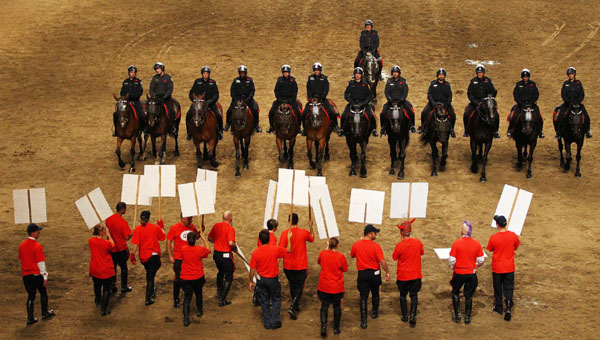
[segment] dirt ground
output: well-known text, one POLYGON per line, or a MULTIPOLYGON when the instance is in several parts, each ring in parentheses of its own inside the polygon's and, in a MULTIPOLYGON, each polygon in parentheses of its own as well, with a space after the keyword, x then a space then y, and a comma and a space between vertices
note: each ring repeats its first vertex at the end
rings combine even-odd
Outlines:
MULTIPOLYGON (((154 61, 162 60, 175 83, 174 96, 188 109, 187 93, 203 64, 210 65, 221 89, 221 104, 229 105, 229 86, 239 64, 247 65, 257 87, 256 97, 262 109, 261 124, 265 129, 274 86, 281 64, 291 64, 303 99, 306 79, 313 62, 320 61, 331 82, 330 97, 343 108, 343 94, 358 47, 358 36, 365 18, 373 19, 380 34, 385 69, 399 63, 410 86, 409 98, 419 113, 426 103, 426 90, 438 67, 445 67, 454 92, 454 106, 459 114, 467 103, 466 89, 474 69, 465 59, 498 61, 487 69, 498 90, 499 107, 503 119, 513 103, 511 92, 523 66, 530 68, 541 93, 539 104, 546 121, 546 139, 538 142, 531 180, 514 170, 516 155, 513 141, 505 137, 494 142, 489 161, 487 183, 479 183, 478 176, 469 172, 470 150, 459 118, 457 138, 451 140, 448 170, 430 178, 430 150, 413 138, 408 150, 405 181, 428 181, 430 185, 428 218, 414 223, 414 236, 424 241, 423 278, 417 327, 412 329, 400 321, 397 289, 393 280, 382 284, 381 318, 369 321, 368 330, 359 329, 355 260, 349 259, 341 338, 388 338, 392 336, 416 339, 496 338, 509 339, 597 339, 600 271, 596 210, 600 196, 598 177, 600 127, 594 108, 600 106, 599 90, 594 83, 600 51, 599 24, 600 3, 592 1, 507 1, 485 4, 479 1, 254 1, 182 1, 147 4, 141 1, 29 0, 0 2, 0 63, 5 74, 0 97, 1 161, 0 264, 0 338, 10 339, 38 337, 61 339, 121 337, 163 339, 194 335, 204 338, 318 338, 317 255, 324 246, 322 239, 309 246, 309 275, 298 321, 292 321, 283 314, 283 329, 266 332, 262 327, 259 308, 251 306, 246 273, 239 260, 229 307, 218 309, 215 294, 216 269, 212 260, 206 260, 205 315, 184 329, 181 310, 173 308, 171 300, 172 271, 165 256, 159 274, 157 303, 149 308, 143 305, 144 270, 139 264, 129 271, 134 292, 112 299, 112 315, 102 319, 93 303, 92 281, 88 275, 88 231, 73 202, 99 185, 112 207, 119 200, 123 170, 118 169, 111 132, 112 93, 118 93, 128 65, 136 64, 147 91, 154 61), (433 247, 448 247, 459 235, 459 226, 464 218, 475 222, 474 238, 485 244, 494 230, 488 226, 504 183, 518 186, 534 194, 518 250, 514 318, 509 324, 491 312, 493 294, 489 261, 480 271, 472 325, 451 323, 450 269, 434 255, 433 247), (26 327, 25 296, 17 254, 18 244, 26 237, 24 225, 13 225, 12 189, 46 187, 49 220, 40 238, 47 255, 50 303, 57 313, 56 319, 26 327), (560 87, 568 66, 575 66, 586 89, 586 103, 596 137, 585 142, 580 179, 559 169, 558 152, 550 117, 552 110, 560 101, 560 87)), ((223 210, 233 210, 238 243, 249 257, 261 226, 268 179, 276 179, 278 166, 274 136, 263 133, 252 139, 250 168, 241 179, 234 178, 234 148, 229 133, 218 146, 219 178, 216 215, 207 217, 207 225, 218 221, 223 210)), ((368 152, 368 178, 348 177, 349 159, 344 139, 332 137, 332 160, 324 165, 341 233, 341 251, 348 255, 352 243, 361 235, 362 225, 346 222, 351 187, 386 190, 383 230, 378 239, 395 274, 391 253, 400 236, 389 214, 390 183, 388 146, 384 139, 372 138, 368 152)), ((177 183, 194 181, 196 168, 193 145, 182 137, 180 157, 173 157, 173 139, 168 140, 167 162, 178 165, 177 183)), ((178 221, 178 199, 164 199, 162 209, 167 226, 178 221)), ((303 137, 296 147, 296 169, 309 169, 303 137)), ((289 300, 288 284, 281 276, 286 307, 289 300)), ((307 209, 300 209, 301 223, 306 223, 307 209)), ((138 173, 152 161, 138 162, 138 173)), ((282 205, 280 219, 286 218, 287 208, 282 205)), ((502 118, 502 135, 508 126, 502 118)), ((125 215, 132 224, 133 211, 125 215)), ((157 215, 157 202, 150 210, 157 215)))

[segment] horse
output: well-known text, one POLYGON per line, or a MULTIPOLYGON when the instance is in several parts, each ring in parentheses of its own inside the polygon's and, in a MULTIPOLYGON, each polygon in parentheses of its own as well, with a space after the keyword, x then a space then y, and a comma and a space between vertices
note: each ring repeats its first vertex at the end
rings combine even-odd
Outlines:
POLYGON ((526 159, 528 163, 526 177, 531 179, 532 175, 531 165, 532 165, 534 150, 537 144, 537 140, 541 129, 539 123, 535 118, 534 109, 531 105, 527 105, 519 110, 517 121, 512 136, 514 140, 517 151, 517 163, 516 165, 517 171, 521 171, 523 167, 523 163, 526 159))
POLYGON ((570 164, 572 160, 571 146, 572 142, 577 144, 577 150, 576 159, 577 163, 575 171, 575 177, 581 177, 580 167, 581 153, 585 137, 585 128, 584 130, 585 118, 581 106, 578 104, 570 104, 567 114, 567 117, 563 117, 562 122, 555 120, 554 123, 555 130, 561 137, 558 141, 558 146, 560 154, 560 165, 567 173, 570 169, 570 164), (564 144, 566 153, 565 157, 563 157, 563 142, 564 144))
POLYGON ((452 128, 449 116, 443 104, 437 103, 433 110, 433 116, 424 128, 424 131, 421 137, 421 141, 425 144, 429 143, 432 151, 432 167, 431 176, 437 176, 437 163, 438 155, 437 143, 441 143, 441 149, 442 155, 440 161, 440 171, 445 171, 446 161, 448 156, 449 136, 451 128, 452 128))
POLYGON ((248 163, 249 147, 254 130, 254 120, 249 108, 243 100, 237 100, 231 111, 231 129, 236 151, 236 168, 235 177, 241 177, 240 168, 240 161, 243 157, 243 169, 249 169, 248 163), (240 146, 241 148, 241 154, 240 151, 240 146))
MULTIPOLYGON (((144 149, 145 151, 148 138, 151 137, 152 149, 152 153, 155 160, 155 164, 164 164, 164 157, 166 153, 166 147, 167 137, 169 133, 169 120, 167 116, 165 104, 160 104, 155 96, 150 97, 147 93, 147 101, 146 105, 147 115, 147 130, 144 137, 144 149), (158 160, 157 155, 156 141, 157 137, 161 137, 161 143, 158 152, 158 160)), ((178 139, 176 134, 175 137, 175 148, 174 155, 179 157, 178 139)), ((175 111, 180 116, 180 106, 177 101, 173 100, 175 111)), ((180 121, 180 117, 177 117, 174 122, 178 131, 180 121)))
POLYGON ((497 102, 493 96, 488 95, 474 111, 469 118, 466 130, 470 137, 471 157, 472 162, 471 169, 472 173, 477 173, 479 168, 479 160, 482 164, 482 168, 480 182, 487 182, 486 169, 488 154, 491 148, 494 134, 494 128, 495 124, 499 118, 497 110, 497 102))
MULTIPOLYGON (((279 152, 279 162, 283 163, 287 157, 288 162, 287 169, 293 169, 293 163, 294 147, 299 127, 299 121, 297 116, 296 118, 290 105, 283 102, 279 104, 279 105, 274 118, 274 128, 276 136, 276 142, 279 152), (286 142, 286 141, 289 141, 289 147, 286 142)), ((298 101, 298 106, 301 107, 301 105, 298 101)))
POLYGON ((371 92, 371 98, 373 103, 376 104, 377 102, 377 97, 376 90, 380 75, 381 71, 378 63, 381 58, 376 58, 371 52, 367 52, 364 57, 361 66, 364 72, 364 78, 368 84, 371 92))
MULTIPOLYGON (((309 98, 308 103, 309 111, 304 118, 304 122, 307 146, 307 155, 311 168, 317 168, 317 176, 322 176, 322 170, 323 158, 329 161, 329 140, 334 127, 330 120, 328 115, 337 115, 337 112, 325 112, 322 102, 320 98, 309 98), (313 160, 312 155, 312 146, 313 142, 315 143, 316 153, 316 164, 313 160)), ((336 108, 335 104, 330 101, 332 108, 336 108)))
POLYGON ((117 139, 117 146, 115 152, 118 158, 118 164, 121 169, 125 168, 125 163, 121 158, 121 146, 124 140, 128 139, 131 143, 130 152, 131 156, 131 160, 129 172, 135 172, 135 152, 136 140, 139 144, 140 153, 139 157, 141 158, 143 153, 142 144, 142 139, 139 133, 141 124, 133 108, 133 104, 128 100, 129 94, 124 97, 118 97, 113 94, 113 96, 117 102, 116 105, 116 110, 118 123, 115 128, 117 139))
POLYGON ((391 163, 389 173, 391 175, 395 174, 395 165, 398 158, 401 162, 397 178, 402 180, 404 177, 404 164, 406 153, 406 149, 409 143, 409 132, 411 123, 410 118, 403 107, 395 104, 389 106, 389 111, 381 114, 385 114, 387 118, 383 120, 384 126, 383 127, 388 136, 388 142, 390 149, 390 153, 391 163))
POLYGON ((351 168, 349 176, 356 176, 356 165, 358 158, 356 144, 359 144, 361 148, 360 159, 361 163, 360 172, 360 178, 366 178, 367 174, 367 170, 365 165, 366 161, 366 149, 371 131, 373 130, 373 125, 375 122, 370 121, 365 112, 366 107, 364 106, 351 105, 349 114, 342 127, 343 128, 350 154, 351 164, 351 168))
POLYGON ((205 92, 200 95, 193 95, 193 99, 189 109, 190 114, 191 112, 190 119, 186 123, 196 149, 197 165, 198 169, 203 167, 203 161, 208 160, 210 164, 213 168, 217 168, 219 164, 216 160, 216 147, 218 142, 217 129, 217 118, 213 115, 215 113, 209 114, 209 108, 205 99, 205 92), (200 145, 203 142, 204 156, 201 150, 200 145))

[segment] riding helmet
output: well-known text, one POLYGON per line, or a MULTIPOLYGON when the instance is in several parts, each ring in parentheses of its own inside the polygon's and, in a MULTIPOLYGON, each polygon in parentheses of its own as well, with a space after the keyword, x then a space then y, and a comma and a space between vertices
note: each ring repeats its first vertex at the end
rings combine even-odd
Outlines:
POLYGON ((486 71, 485 67, 481 64, 478 64, 476 67, 475 72, 477 73, 481 73, 479 72, 485 73, 486 71))
POLYGON ((322 67, 321 63, 317 62, 316 61, 313 65, 313 71, 317 70, 322 71, 322 67))
POLYGON ((531 73, 529 69, 525 68, 521 71, 521 78, 527 77, 531 77, 531 73))
POLYGON ((282 73, 286 72, 290 72, 291 74, 291 66, 290 66, 286 64, 285 64, 281 67, 281 71, 282 73))
POLYGON ((374 25, 374 24, 372 20, 368 19, 369 20, 366 20, 364 25, 365 27, 369 25, 369 26, 373 27, 374 25))
POLYGON ((447 73, 445 69, 443 68, 439 68, 436 73, 436 76, 440 76, 438 75, 443 74, 445 77, 447 74, 447 73))
POLYGON ((128 72, 134 71, 137 75, 137 67, 134 65, 130 65, 128 68, 128 72))
POLYGON ((576 74, 576 70, 575 68, 571 66, 571 67, 568 68, 566 72, 567 76, 569 74, 576 74))
POLYGON ((364 73, 363 69, 360 67, 356 67, 355 69, 354 67, 353 75, 359 74, 363 75, 364 73))
POLYGON ((247 67, 244 65, 240 65, 238 68, 238 73, 244 72, 247 73, 248 71, 247 67))
POLYGON ((395 72, 399 72, 397 73, 401 74, 401 70, 400 66, 396 65, 395 65, 391 68, 391 72, 389 73, 393 74, 395 72))
POLYGON ((210 75, 211 71, 211 70, 209 66, 203 66, 201 70, 201 74, 205 72, 208 72, 210 75))
POLYGON ((159 61, 158 61, 154 64, 153 69, 155 70, 159 68, 164 72, 165 71, 165 67, 163 63, 159 61))

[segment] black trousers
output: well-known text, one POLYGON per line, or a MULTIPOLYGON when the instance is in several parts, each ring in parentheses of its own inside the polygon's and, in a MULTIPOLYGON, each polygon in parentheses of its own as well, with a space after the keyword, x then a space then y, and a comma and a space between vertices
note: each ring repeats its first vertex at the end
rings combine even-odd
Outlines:
POLYGON ((93 285, 96 302, 100 301, 103 293, 111 291, 110 290, 110 288, 112 283, 115 278, 116 277, 113 277, 102 279, 91 276, 93 281, 93 285))
POLYGON ((514 282, 514 272, 509 273, 492 273, 493 281, 494 296, 495 300, 495 306, 502 306, 502 297, 508 300, 513 300, 514 282))
POLYGON ((182 262, 183 261, 179 259, 175 259, 175 261, 173 265, 173 270, 175 275, 173 289, 173 299, 175 300, 179 300, 179 296, 181 287, 181 281, 180 277, 182 262))
MULTIPOLYGON (((117 266, 119 266, 121 270, 121 289, 127 288, 128 280, 128 271, 127 262, 129 259, 129 252, 127 248, 125 250, 111 254, 112 259, 114 264, 115 275, 117 271, 117 266)), ((113 279, 112 286, 116 288, 116 274, 113 279)))
POLYGON ((28 295, 28 300, 34 301, 36 297, 36 292, 39 291, 41 299, 47 298, 47 291, 43 284, 44 280, 42 275, 28 275, 23 277, 24 285, 28 295))
POLYGON ((278 277, 270 278, 262 277, 261 275, 260 280, 257 280, 256 290, 260 301, 263 318, 263 323, 266 328, 270 328, 273 323, 281 322, 280 313, 282 300, 281 293, 281 285, 278 277), (268 306, 271 300, 272 305, 268 306))
POLYGON ((154 295, 155 277, 157 272, 161 266, 161 260, 159 255, 152 255, 148 261, 144 263, 142 263, 146 271, 146 284, 147 282, 146 291, 146 300, 150 299, 154 295))
POLYGON ((410 294, 411 299, 417 297, 419 290, 420 292, 421 286, 421 279, 415 279, 413 280, 403 281, 397 280, 396 283, 398 288, 400 292, 400 296, 403 298, 407 298, 405 297, 410 294))
POLYGON ((214 251, 213 255, 213 259, 216 265, 218 270, 217 277, 217 282, 232 281, 233 279, 234 266, 231 253, 224 252, 214 251), (229 257, 223 257, 227 255, 229 257))
POLYGON ((291 298, 294 304, 294 308, 298 309, 300 298, 303 292, 304 285, 307 275, 307 269, 297 270, 292 270, 284 269, 284 272, 289 283, 290 292, 291 298))
POLYGON ((339 321, 340 323, 342 313, 341 304, 344 293, 338 293, 334 294, 330 293, 327 293, 317 290, 317 295, 321 303, 321 312, 327 315, 330 305, 333 305, 334 317, 334 326, 339 327, 339 321))
POLYGON ((452 294, 459 295, 462 287, 464 286, 464 290, 463 293, 466 300, 472 299, 478 285, 478 279, 476 274, 460 274, 454 273, 450 283, 452 287, 452 294))
POLYGON ((379 270, 377 276, 375 273, 376 271, 372 269, 368 269, 366 270, 359 270, 357 280, 357 287, 359 291, 360 295, 360 300, 368 300, 369 293, 371 293, 373 299, 379 299, 379 287, 382 283, 381 276, 381 271, 379 270))
POLYGON ((195 280, 180 280, 184 293, 184 304, 190 304, 194 293, 196 297, 196 303, 197 311, 201 313, 203 310, 203 300, 202 289, 206 281, 204 275, 200 278, 195 280))

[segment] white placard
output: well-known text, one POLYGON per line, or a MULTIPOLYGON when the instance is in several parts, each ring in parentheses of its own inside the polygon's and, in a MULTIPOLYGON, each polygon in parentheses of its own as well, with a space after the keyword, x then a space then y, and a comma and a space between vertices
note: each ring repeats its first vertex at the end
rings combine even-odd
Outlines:
POLYGON ((326 184, 326 177, 320 176, 306 176, 308 177, 309 187, 324 185, 326 184))
POLYGON ((93 228, 96 224, 101 223, 90 201, 86 195, 77 200, 75 203, 88 228, 93 228))
POLYGON ((264 217, 263 224, 263 228, 267 229, 267 221, 272 218, 277 219, 278 215, 278 209, 279 205, 276 201, 277 187, 278 183, 270 179, 269 183, 267 195, 266 199, 264 217))
POLYGON ((317 230, 319 234, 319 239, 325 239, 328 237, 337 237, 340 235, 328 187, 326 184, 316 186, 311 186, 309 189, 311 197, 311 204, 317 226, 317 230))
MULTIPOLYGON (((511 210, 517 194, 519 188, 505 184, 494 215, 500 215, 505 216, 507 220, 510 218, 511 210)), ((496 223, 492 217, 491 227, 496 227, 496 223)))
POLYGON ((277 203, 291 204, 292 188, 292 181, 293 183, 293 204, 297 206, 308 206, 308 179, 303 170, 279 169, 277 192, 277 203))
POLYGON ((46 201, 45 188, 36 188, 32 189, 29 189, 30 200, 31 218, 31 223, 40 223, 47 222, 46 211, 46 201))
MULTIPOLYGON (((239 256, 240 256, 247 260, 247 259, 239 246, 238 247, 236 243, 237 249, 238 254, 239 252, 239 256)), ((242 260, 242 261, 247 269, 249 273, 251 271, 250 266, 246 263, 247 262, 242 260)))
POLYGON ((197 171, 196 182, 207 181, 211 184, 211 187, 213 195, 213 200, 216 204, 217 185, 217 181, 218 173, 215 171, 208 170, 202 169, 197 169, 197 171))
POLYGON ((368 190, 353 188, 351 194, 349 212, 349 221, 354 222, 374 224, 382 224, 383 207, 384 207, 385 192, 381 191, 368 190), (365 205, 366 207, 366 219, 365 216, 365 205))
MULTIPOLYGON (((435 252, 439 259, 446 260, 448 260, 450 255, 451 248, 434 248, 434 252, 435 252)), ((482 249, 484 255, 484 259, 488 257, 486 253, 482 249)))
POLYGON ((521 234, 526 217, 532 199, 533 193, 520 189, 518 194, 513 211, 512 215, 508 224, 508 230, 512 231, 518 235, 521 234))
POLYGON ((390 207, 390 218, 425 218, 428 198, 428 183, 392 183, 390 207), (410 215, 408 212, 410 206, 410 215))
POLYGON ((93 205, 103 221, 110 217, 113 213, 107 201, 100 188, 99 187, 91 191, 88 195, 90 200, 93 205))
POLYGON ((426 212, 428 197, 428 183, 424 182, 420 183, 411 183, 410 214, 410 218, 426 218, 426 212))
POLYGON ((159 179, 160 181, 160 196, 165 197, 176 197, 176 165, 144 165, 145 189, 144 189, 148 196, 153 197, 159 197, 159 179), (159 177, 159 167, 160 169, 160 180, 159 177))
POLYGON ((13 198, 14 214, 14 218, 15 224, 26 224, 30 223, 30 219, 29 214, 30 213, 29 208, 28 189, 18 189, 13 191, 13 198))
POLYGON ((178 186, 182 217, 197 216, 214 213, 215 211, 212 199, 212 191, 210 183, 206 181, 201 182, 195 182, 177 185, 178 186))
POLYGON ((45 188, 34 188, 30 189, 21 189, 13 190, 13 200, 15 224, 42 223, 47 222, 46 209, 46 203, 45 188))
POLYGON ((137 199, 137 205, 151 205, 152 200, 147 191, 148 186, 146 182, 147 180, 145 177, 140 175, 124 174, 123 177, 121 199, 121 201, 127 204, 132 205, 136 205, 136 195, 138 188, 138 177, 139 179, 139 193, 137 199))
POLYGON ((410 185, 410 183, 397 182, 391 184, 390 216, 391 219, 400 218, 407 218, 408 216, 410 185))

